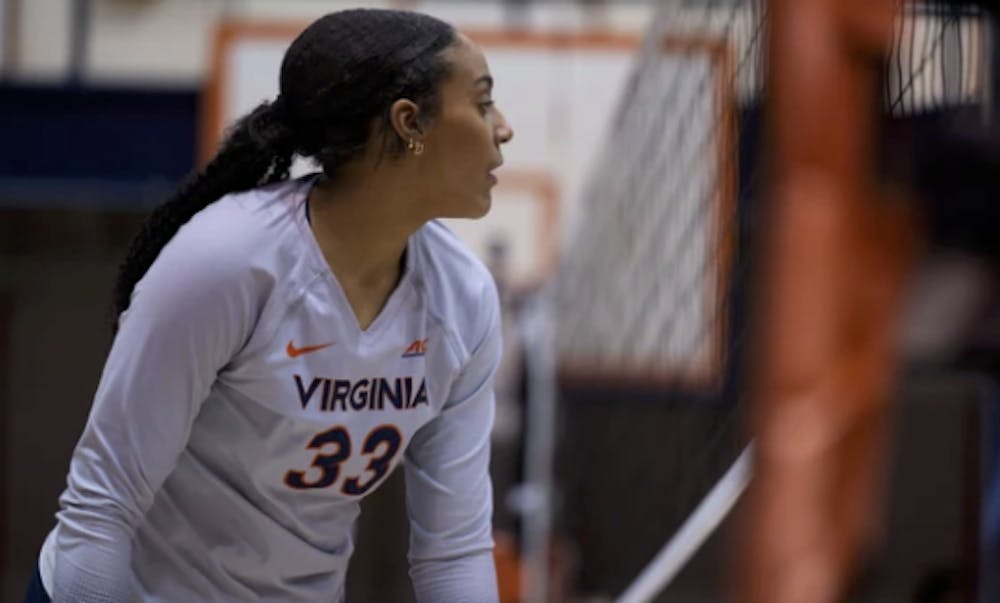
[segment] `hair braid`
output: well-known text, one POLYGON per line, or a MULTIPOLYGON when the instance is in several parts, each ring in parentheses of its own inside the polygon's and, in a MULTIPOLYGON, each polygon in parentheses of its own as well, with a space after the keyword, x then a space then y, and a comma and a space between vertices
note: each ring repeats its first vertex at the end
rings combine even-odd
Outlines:
POLYGON ((229 193, 246 190, 267 183, 287 179, 294 152, 291 131, 283 124, 272 103, 263 103, 251 113, 236 123, 218 153, 204 169, 191 175, 173 196, 154 210, 132 242, 125 260, 120 268, 114 292, 114 302, 116 317, 128 308, 133 288, 153 263, 163 248, 182 226, 206 206, 229 193))

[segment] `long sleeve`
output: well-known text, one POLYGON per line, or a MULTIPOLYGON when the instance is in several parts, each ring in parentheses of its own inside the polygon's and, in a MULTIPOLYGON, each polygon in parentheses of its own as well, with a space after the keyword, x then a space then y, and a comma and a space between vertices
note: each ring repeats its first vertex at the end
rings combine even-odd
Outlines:
POLYGON ((500 360, 501 348, 499 304, 494 287, 490 286, 481 309, 486 327, 463 370, 454 382, 448 399, 441 413, 418 432, 408 448, 405 461, 407 502, 411 525, 410 572, 417 600, 428 603, 490 603, 498 600, 495 568, 492 553, 492 493, 489 472, 490 434, 494 416, 493 377, 500 360))
POLYGON ((53 602, 127 601, 130 596, 130 559, 133 534, 187 443, 191 427, 218 374, 243 345, 255 321, 255 303, 249 270, 216 229, 191 224, 180 230, 135 289, 130 308, 121 317, 120 328, 110 351, 87 423, 72 458, 67 488, 61 498, 53 569, 53 602))

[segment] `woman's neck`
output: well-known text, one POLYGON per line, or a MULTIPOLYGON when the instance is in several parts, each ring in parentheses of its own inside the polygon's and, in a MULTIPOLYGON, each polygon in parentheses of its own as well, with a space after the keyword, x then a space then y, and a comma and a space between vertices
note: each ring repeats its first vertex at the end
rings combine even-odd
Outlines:
POLYGON ((407 240, 427 219, 412 214, 413 200, 407 198, 407 190, 390 177, 378 178, 369 177, 331 181, 321 179, 311 190, 309 198, 311 227, 321 250, 330 268, 347 295, 362 329, 366 328, 382 308, 401 278, 407 240))

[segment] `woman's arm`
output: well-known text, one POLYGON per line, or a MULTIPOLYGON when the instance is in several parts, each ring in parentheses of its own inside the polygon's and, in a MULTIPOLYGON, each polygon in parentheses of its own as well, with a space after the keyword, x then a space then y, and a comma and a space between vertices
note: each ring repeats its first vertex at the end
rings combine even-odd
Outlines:
POLYGON ((204 225, 191 224, 182 229, 164 250, 134 292, 130 308, 121 316, 120 327, 104 369, 88 421, 74 452, 67 487, 62 496, 53 567, 52 599, 56 602, 124 601, 129 598, 131 543, 134 532, 187 442, 193 421, 221 369, 243 345, 255 318, 253 291, 245 283, 246 264, 204 225))
POLYGON ((461 602, 486 603, 498 601, 492 537, 492 493, 489 472, 490 437, 494 414, 493 377, 500 359, 501 347, 499 304, 495 288, 490 286, 482 306, 486 324, 485 333, 462 372, 453 384, 449 398, 440 415, 419 430, 406 451, 406 496, 411 525, 410 544, 410 572, 417 598, 420 602, 437 603, 461 602))

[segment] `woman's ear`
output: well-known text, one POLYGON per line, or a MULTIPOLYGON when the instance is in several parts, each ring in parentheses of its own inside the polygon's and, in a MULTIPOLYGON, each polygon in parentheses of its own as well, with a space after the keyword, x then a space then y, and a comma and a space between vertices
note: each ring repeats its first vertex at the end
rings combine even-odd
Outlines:
POLYGON ((422 137, 423 133, 420 126, 420 109, 418 105, 409 99, 402 98, 395 101, 391 106, 389 110, 389 117, 391 125, 396 134, 404 143, 412 141, 420 141, 422 137))

